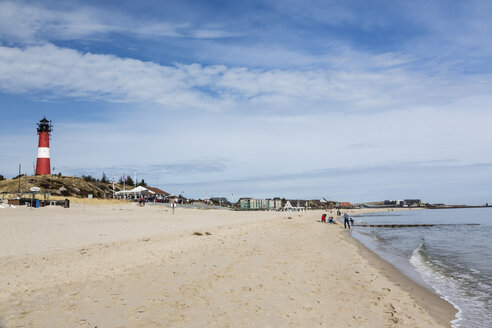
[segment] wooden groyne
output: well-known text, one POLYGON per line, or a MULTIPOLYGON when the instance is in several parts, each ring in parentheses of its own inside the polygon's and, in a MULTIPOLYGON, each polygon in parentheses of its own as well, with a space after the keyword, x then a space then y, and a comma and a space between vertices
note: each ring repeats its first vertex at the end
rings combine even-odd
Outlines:
POLYGON ((492 206, 489 205, 488 204, 484 205, 428 205, 424 208, 431 209, 461 209, 466 208, 464 209, 473 208, 488 208, 492 207, 492 206))
POLYGON ((446 226, 467 225, 480 225, 478 224, 469 223, 466 223, 462 224, 358 224, 354 226, 361 227, 371 227, 392 228, 397 228, 416 227, 425 227, 442 226, 446 226))

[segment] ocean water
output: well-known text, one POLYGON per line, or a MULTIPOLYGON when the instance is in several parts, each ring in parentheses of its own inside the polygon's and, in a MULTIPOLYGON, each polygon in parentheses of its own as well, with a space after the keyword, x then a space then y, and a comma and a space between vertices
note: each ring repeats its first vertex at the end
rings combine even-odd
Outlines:
POLYGON ((357 239, 384 259, 391 263, 407 276, 425 287, 434 291, 444 299, 454 305, 458 312, 451 326, 471 328, 480 327, 492 328, 492 208, 417 210, 368 214, 354 217, 356 227, 352 231, 352 236, 357 239), (438 224, 431 227, 382 228, 356 226, 363 223, 370 224, 438 224))

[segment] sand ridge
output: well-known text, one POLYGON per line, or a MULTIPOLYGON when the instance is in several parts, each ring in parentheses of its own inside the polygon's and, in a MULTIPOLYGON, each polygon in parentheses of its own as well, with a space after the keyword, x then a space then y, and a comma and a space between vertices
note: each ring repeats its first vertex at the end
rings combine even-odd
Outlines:
MULTIPOLYGON (((174 216, 160 208, 65 208, 52 230, 50 235, 45 224, 38 220, 53 220, 53 211, 38 212, 36 218, 11 210, 0 214, 1 224, 17 225, 11 217, 20 217, 19 225, 31 220, 30 237, 45 233, 54 238, 62 238, 62 232, 71 230, 74 236, 66 248, 61 242, 56 249, 40 246, 35 251, 33 245, 19 244, 0 258, 0 315, 5 327, 25 326, 30 327, 227 327, 441 327, 411 295, 371 266, 354 245, 347 242, 342 226, 318 223, 320 212, 315 211, 306 213, 246 212, 184 210, 174 216), (75 227, 82 222, 89 222, 93 229, 85 244, 75 227), (106 234, 99 242, 93 243, 101 233, 106 234)), ((22 239, 22 229, 11 227, 10 231, 17 231, 17 237, 22 239)), ((47 240, 39 237, 33 244, 42 245, 47 240)))

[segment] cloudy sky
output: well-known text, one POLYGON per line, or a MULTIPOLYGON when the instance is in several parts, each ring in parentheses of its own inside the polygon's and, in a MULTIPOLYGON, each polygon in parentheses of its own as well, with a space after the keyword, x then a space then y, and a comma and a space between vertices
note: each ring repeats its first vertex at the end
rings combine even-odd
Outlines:
POLYGON ((392 0, 310 1, 86 1, 0 1, 0 175, 16 176, 18 163, 31 175, 37 147, 36 124, 44 115, 54 123, 51 148, 52 166, 64 175, 131 175, 170 192, 190 197, 233 196, 319 198, 357 202, 387 199, 418 198, 432 202, 481 204, 492 201, 492 24, 492 1, 396 1, 392 0))

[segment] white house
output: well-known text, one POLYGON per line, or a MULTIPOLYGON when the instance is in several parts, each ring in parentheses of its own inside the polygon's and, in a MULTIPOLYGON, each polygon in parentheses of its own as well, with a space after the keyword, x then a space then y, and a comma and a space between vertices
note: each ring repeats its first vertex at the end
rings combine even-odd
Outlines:
POLYGON ((283 210, 286 211, 305 211, 307 208, 308 202, 304 200, 286 200, 285 205, 284 203, 283 210))

